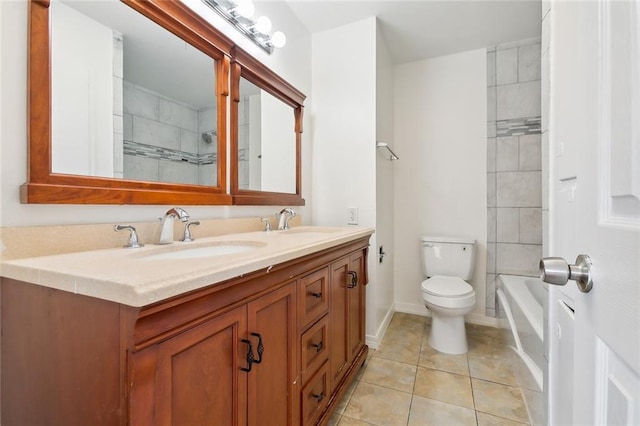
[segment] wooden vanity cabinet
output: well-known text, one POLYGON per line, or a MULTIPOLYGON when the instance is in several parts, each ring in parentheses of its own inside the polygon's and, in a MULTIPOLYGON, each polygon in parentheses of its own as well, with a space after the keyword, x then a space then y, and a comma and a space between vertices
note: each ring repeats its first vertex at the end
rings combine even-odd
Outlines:
POLYGON ((364 346, 365 340, 365 286, 367 282, 366 269, 366 249, 345 257, 331 264, 331 292, 329 337, 331 344, 330 368, 331 392, 335 391, 348 369, 364 346))
POLYGON ((368 236, 147 306, 138 308, 4 278, 1 285, 2 315, 2 424, 7 426, 28 424, 107 425, 292 425, 324 424, 366 358, 364 339, 364 293, 368 236), (352 289, 349 271, 357 272, 359 282, 352 289), (248 355, 250 346, 254 361, 248 355))

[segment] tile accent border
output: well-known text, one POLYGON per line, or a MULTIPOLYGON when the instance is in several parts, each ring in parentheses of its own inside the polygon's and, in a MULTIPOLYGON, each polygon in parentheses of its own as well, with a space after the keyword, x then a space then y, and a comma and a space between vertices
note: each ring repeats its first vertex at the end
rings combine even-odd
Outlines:
POLYGON ((534 116, 536 117, 521 118, 505 120, 498 120, 496 123, 496 137, 513 136, 517 136, 541 134, 541 116, 534 116))
POLYGON ((161 160, 171 161, 181 163, 186 163, 198 166, 217 163, 217 153, 198 154, 150 145, 124 140, 124 154, 139 157, 161 160))

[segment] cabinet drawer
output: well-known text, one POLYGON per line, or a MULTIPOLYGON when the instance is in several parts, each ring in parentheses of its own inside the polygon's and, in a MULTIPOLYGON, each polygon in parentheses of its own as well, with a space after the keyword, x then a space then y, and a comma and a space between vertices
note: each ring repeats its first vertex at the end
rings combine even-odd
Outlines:
POLYGON ((319 417, 325 409, 330 398, 329 391, 329 377, 328 362, 325 362, 322 366, 309 382, 303 387, 302 396, 302 425, 315 425, 319 417))
POLYGON ((301 337, 301 372, 303 385, 328 358, 328 346, 329 342, 328 335, 328 316, 326 315, 305 332, 301 337))
POLYGON ((298 315, 301 329, 305 328, 316 320, 328 311, 329 299, 328 283, 329 277, 329 272, 328 268, 323 268, 300 279, 298 295, 298 315))

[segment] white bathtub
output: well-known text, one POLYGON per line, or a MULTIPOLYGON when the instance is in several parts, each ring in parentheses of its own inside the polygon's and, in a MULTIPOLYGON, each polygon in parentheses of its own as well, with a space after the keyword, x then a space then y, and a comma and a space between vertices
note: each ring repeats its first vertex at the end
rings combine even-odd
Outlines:
POLYGON ((506 275, 499 275, 500 284, 497 293, 501 305, 508 320, 509 332, 513 339, 514 344, 512 348, 523 362, 513 362, 513 366, 527 404, 531 424, 545 423, 542 405, 544 384, 543 380, 545 367, 543 333, 543 319, 546 290, 541 280, 533 277, 506 275))

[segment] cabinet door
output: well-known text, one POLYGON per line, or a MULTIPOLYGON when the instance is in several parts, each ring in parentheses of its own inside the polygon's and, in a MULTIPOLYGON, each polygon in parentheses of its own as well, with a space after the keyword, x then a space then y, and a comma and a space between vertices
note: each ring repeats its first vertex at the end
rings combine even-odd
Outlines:
POLYGON ((246 307, 243 306, 206 322, 158 345, 158 361, 156 383, 155 425, 246 425, 247 374, 240 369, 246 366, 247 345, 241 342, 246 333, 246 307))
POLYGON ((347 286, 348 298, 348 337, 349 359, 351 361, 355 358, 365 342, 365 291, 366 277, 364 252, 361 251, 350 256, 349 281, 347 286))
MULTIPOLYGON (((248 304, 248 329, 246 338, 252 342, 256 359, 251 372, 247 373, 248 383, 248 425, 292 425, 299 415, 295 397, 297 373, 297 362, 296 283, 293 282, 248 304), (260 340, 264 348, 261 357, 257 350, 260 340)), ((226 424, 222 422, 215 424, 226 424)))
POLYGON ((345 372, 349 359, 348 332, 348 305, 347 280, 350 263, 349 258, 346 257, 335 262, 331 265, 330 294, 330 332, 329 353, 330 359, 329 372, 331 392, 336 388, 345 372))

